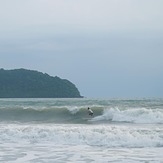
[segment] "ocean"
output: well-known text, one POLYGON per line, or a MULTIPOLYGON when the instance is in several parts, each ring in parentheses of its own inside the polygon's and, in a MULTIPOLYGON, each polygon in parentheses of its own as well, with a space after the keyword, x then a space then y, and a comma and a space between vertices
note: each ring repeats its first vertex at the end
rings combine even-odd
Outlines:
POLYGON ((79 163, 106 163, 110 162, 119 163, 156 163, 163 162, 163 99, 156 98, 152 99, 143 98, 141 99, 98 99, 81 98, 77 99, 0 99, 0 162, 3 163, 79 163), (93 116, 88 115, 88 106, 93 110, 94 114, 93 116))

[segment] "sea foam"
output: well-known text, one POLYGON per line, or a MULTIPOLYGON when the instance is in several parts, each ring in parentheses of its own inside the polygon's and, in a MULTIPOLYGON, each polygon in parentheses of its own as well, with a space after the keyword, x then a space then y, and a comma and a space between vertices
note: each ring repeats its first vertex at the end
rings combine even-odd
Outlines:
POLYGON ((151 147, 163 147, 163 130, 160 128, 148 128, 135 126, 134 128, 123 126, 107 126, 99 125, 95 126, 77 125, 42 125, 37 125, 33 124, 27 125, 11 124, 13 125, 8 125, 4 127, 1 124, 0 133, 0 142, 6 143, 15 142, 20 142, 43 143, 52 142, 56 145, 80 145, 100 146, 111 147, 132 147, 136 148, 151 147))
POLYGON ((103 114, 99 116, 94 117, 92 120, 93 121, 108 121, 119 122, 136 123, 163 123, 163 110, 159 109, 155 109, 137 108, 120 109, 118 108, 111 108, 109 109, 104 109, 103 114))

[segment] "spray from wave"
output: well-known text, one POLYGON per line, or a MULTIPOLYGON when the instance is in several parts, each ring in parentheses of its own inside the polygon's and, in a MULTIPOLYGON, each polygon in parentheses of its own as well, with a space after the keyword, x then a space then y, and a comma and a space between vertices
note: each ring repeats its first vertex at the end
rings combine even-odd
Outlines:
POLYGON ((85 125, 48 125, 43 124, 39 125, 20 125, 16 124, 14 125, 8 125, 4 126, 0 125, 0 140, 7 143, 14 142, 19 143, 23 142, 40 143, 52 142, 57 145, 57 144, 61 145, 87 145, 94 146, 117 147, 128 147, 132 148, 157 147, 163 147, 163 133, 162 129, 158 128, 140 128, 138 127, 130 128, 122 126, 94 126, 90 125, 86 127, 85 125))
POLYGON ((119 122, 136 123, 152 123, 156 124, 159 123, 163 123, 163 110, 159 109, 155 109, 137 108, 132 108, 124 109, 120 110, 119 108, 113 108, 109 109, 104 109, 103 114, 92 119, 92 121, 106 121, 119 122))

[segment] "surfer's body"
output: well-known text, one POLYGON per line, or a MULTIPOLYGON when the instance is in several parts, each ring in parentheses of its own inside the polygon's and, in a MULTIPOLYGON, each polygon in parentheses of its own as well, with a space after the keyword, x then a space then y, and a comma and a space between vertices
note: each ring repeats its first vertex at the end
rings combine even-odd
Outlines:
POLYGON ((88 114, 92 116, 93 116, 93 112, 88 106, 88 114))

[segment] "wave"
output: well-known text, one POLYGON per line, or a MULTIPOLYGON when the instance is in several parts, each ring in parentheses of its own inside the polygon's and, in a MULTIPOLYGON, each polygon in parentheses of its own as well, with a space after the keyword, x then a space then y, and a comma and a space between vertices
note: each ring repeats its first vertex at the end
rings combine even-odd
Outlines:
POLYGON ((44 122, 51 123, 104 123, 112 123, 116 122, 121 123, 119 122, 142 124, 140 123, 155 124, 163 124, 163 109, 159 109, 137 108, 107 108, 103 106, 97 105, 93 105, 95 106, 90 106, 94 113, 94 116, 92 117, 88 115, 87 107, 83 106, 57 106, 53 107, 53 106, 48 107, 30 106, 25 106, 5 107, 1 107, 0 110, 0 122, 9 122, 13 121, 18 122, 35 122, 46 123, 44 122))
POLYGON ((163 147, 163 130, 158 127, 149 128, 131 127, 117 126, 91 125, 55 125, 51 124, 31 125, 25 125, 14 124, 10 125, 0 125, 0 142, 7 143, 23 142, 36 143, 48 143, 46 142, 52 143, 55 145, 86 145, 95 146, 116 147, 138 148, 151 147, 163 147))
MULTIPOLYGON (((14 122, 12 121, 19 122, 37 122, 59 123, 86 123, 89 121, 87 120, 91 118, 88 114, 87 109, 86 107, 79 106, 81 107, 73 106, 64 106, 46 107, 42 107, 36 106, 38 107, 28 106, 23 107, 25 106, 19 107, 10 107, 0 108, 0 122, 14 122)), ((102 113, 102 109, 101 109, 98 107, 94 107, 94 109, 97 115, 103 114, 102 113)))
POLYGON ((162 124, 163 122, 163 110, 161 109, 155 109, 137 108, 120 109, 118 108, 112 108, 108 109, 104 109, 103 114, 92 119, 92 121, 106 121, 119 122, 136 123, 140 123, 153 124, 151 123, 158 124, 162 124))

